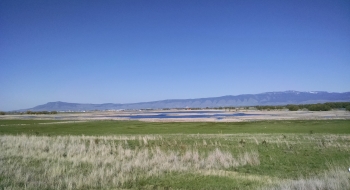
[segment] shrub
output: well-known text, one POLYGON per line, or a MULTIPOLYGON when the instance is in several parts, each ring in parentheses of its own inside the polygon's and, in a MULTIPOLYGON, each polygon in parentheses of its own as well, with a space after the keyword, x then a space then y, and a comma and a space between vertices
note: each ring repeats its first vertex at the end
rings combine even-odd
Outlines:
POLYGON ((299 110, 299 106, 295 105, 288 105, 286 106, 289 111, 298 111, 299 110))
POLYGON ((347 109, 345 110, 350 111, 350 105, 345 108, 347 109))
POLYGON ((327 105, 323 104, 314 104, 307 107, 307 109, 311 111, 327 111, 331 110, 331 107, 327 105))

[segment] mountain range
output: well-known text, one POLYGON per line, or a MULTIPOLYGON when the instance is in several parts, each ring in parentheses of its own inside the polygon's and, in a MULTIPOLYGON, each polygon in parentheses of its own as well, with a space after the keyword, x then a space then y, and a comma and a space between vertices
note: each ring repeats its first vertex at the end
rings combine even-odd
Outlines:
POLYGON ((78 111, 101 110, 139 109, 149 109, 172 108, 187 108, 185 107, 194 108, 219 107, 224 107, 231 106, 235 107, 244 106, 269 105, 305 104, 321 103, 328 102, 350 102, 350 92, 337 93, 337 92, 314 91, 310 92, 290 91, 284 91, 280 92, 269 92, 257 94, 252 94, 232 95, 217 97, 190 99, 176 99, 156 101, 135 103, 119 104, 110 103, 100 104, 69 103, 59 101, 55 102, 51 102, 28 109, 18 110, 23 111, 29 110, 34 111, 78 111))

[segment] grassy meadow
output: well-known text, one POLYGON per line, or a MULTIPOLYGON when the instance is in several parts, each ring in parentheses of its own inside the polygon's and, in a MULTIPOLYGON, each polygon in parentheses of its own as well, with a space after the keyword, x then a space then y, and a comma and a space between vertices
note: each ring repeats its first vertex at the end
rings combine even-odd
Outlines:
POLYGON ((82 122, 35 120, 0 120, 0 189, 262 189, 350 189, 350 173, 348 169, 350 165, 350 120, 296 121, 267 121, 232 123, 211 122, 205 123, 160 123, 132 121, 94 121, 82 122))

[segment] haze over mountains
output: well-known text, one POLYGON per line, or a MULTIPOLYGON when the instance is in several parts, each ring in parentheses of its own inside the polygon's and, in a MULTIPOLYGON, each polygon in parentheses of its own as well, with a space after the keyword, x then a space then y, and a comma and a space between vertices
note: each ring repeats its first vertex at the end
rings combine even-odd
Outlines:
POLYGON ((244 94, 235 96, 231 95, 219 97, 202 98, 194 99, 176 99, 147 102, 120 104, 109 103, 101 104, 93 104, 71 103, 63 102, 59 101, 55 102, 51 102, 28 109, 18 110, 23 111, 29 110, 34 111, 77 111, 100 110, 138 109, 143 109, 174 108, 187 108, 185 107, 194 108, 219 107, 232 106, 236 107, 243 106, 270 105, 304 104, 331 102, 345 102, 350 101, 350 92, 345 92, 341 93, 320 91, 307 92, 291 91, 284 91, 282 92, 269 92, 257 94, 244 94))

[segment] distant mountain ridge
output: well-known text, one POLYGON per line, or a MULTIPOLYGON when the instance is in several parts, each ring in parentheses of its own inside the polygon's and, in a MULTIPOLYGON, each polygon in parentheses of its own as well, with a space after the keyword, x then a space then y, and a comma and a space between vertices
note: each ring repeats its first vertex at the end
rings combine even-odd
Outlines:
POLYGON ((235 106, 233 107, 243 106, 272 105, 303 104, 308 104, 330 102, 350 102, 350 92, 336 93, 338 92, 312 91, 308 92, 292 91, 283 91, 281 92, 268 92, 257 94, 252 94, 232 95, 217 97, 190 99, 177 99, 156 101, 135 103, 121 104, 108 103, 102 104, 91 104, 71 103, 56 101, 58 102, 51 102, 28 109, 19 110, 23 111, 29 110, 34 111, 78 111, 101 110, 137 109, 148 109, 171 108, 187 108, 185 107, 194 108, 216 107, 235 106))

